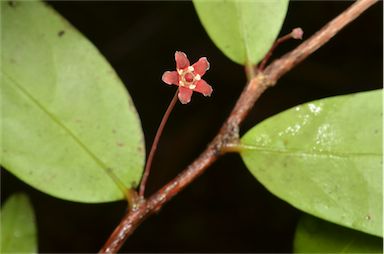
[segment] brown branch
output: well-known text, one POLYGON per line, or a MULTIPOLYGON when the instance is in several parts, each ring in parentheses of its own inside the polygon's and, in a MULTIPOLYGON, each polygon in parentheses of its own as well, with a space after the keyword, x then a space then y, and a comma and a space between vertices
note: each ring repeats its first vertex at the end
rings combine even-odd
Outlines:
POLYGON ((258 71, 264 71, 265 67, 267 63, 271 57, 273 53, 277 47, 290 39, 302 39, 303 31, 301 28, 294 28, 290 33, 279 38, 278 38, 269 50, 264 58, 258 67, 258 71))
POLYGON ((271 81, 276 82, 280 77, 306 58, 307 57, 332 38, 338 32, 348 24, 360 15, 367 9, 379 0, 358 0, 351 6, 346 10, 334 19, 328 23, 320 30, 307 40, 300 45, 294 50, 287 54, 281 58, 273 62, 265 71, 271 81))
POLYGON ((161 207, 173 197, 187 186, 200 175, 214 162, 223 154, 226 146, 238 142, 239 126, 260 96, 269 86, 273 86, 279 78, 332 38, 335 34, 352 21, 378 0, 358 0, 346 10, 326 25, 311 37, 300 45, 294 50, 272 63, 262 72, 257 73, 244 89, 231 113, 217 135, 200 156, 182 172, 153 195, 147 200, 142 201, 127 212, 100 251, 100 253, 116 253, 121 247, 125 241, 144 220, 150 215, 158 212, 161 207))

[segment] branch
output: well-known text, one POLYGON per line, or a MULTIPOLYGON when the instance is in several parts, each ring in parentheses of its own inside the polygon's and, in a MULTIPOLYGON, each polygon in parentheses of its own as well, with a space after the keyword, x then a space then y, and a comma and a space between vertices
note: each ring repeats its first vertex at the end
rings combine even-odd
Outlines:
POLYGON ((225 152, 225 147, 239 141, 239 126, 245 118, 261 94, 270 86, 274 86, 278 79, 331 39, 339 31, 379 0, 358 0, 342 13, 326 25, 294 50, 272 63, 262 72, 258 72, 250 81, 244 89, 231 113, 217 135, 200 156, 182 172, 153 195, 147 200, 142 201, 127 212, 100 251, 100 253, 117 253, 125 241, 144 220, 149 216, 159 211, 161 207, 187 186, 200 175, 225 152))

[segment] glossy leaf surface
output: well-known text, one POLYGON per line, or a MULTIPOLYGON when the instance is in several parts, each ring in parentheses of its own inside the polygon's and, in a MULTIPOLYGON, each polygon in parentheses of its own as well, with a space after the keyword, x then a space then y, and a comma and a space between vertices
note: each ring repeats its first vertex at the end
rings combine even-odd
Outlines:
POLYGON ((124 195, 115 180, 128 187, 136 185, 141 177, 144 161, 144 148, 143 137, 138 116, 130 97, 122 83, 114 71, 94 46, 48 5, 42 2, 16 1, 11 5, 3 0, 1 20, 2 36, 2 63, 1 70, 3 146, 1 164, 16 176, 41 191, 60 198, 83 202, 104 202, 122 199, 124 195))
POLYGON ((1 209, 1 242, 0 253, 37 253, 37 233, 34 213, 33 208, 28 198, 25 194, 18 193, 13 195, 6 200, 1 209))
POLYGON ((299 209, 329 221, 378 236, 382 236, 382 94, 382 90, 373 91, 329 98, 311 102, 295 107, 268 119, 259 124, 246 133, 242 139, 241 155, 246 165, 251 172, 266 188, 279 197, 299 209))
POLYGON ((245 64, 248 62, 252 64, 256 64, 263 58, 274 42, 279 33, 287 11, 288 4, 289 0, 213 0, 209 1, 205 0, 194 0, 194 5, 201 22, 210 37, 219 49, 228 57, 235 62, 241 64, 245 64))
POLYGON ((294 252, 297 253, 383 253, 383 238, 376 237, 330 223, 311 216, 307 215, 301 218, 296 230, 294 242, 294 252))

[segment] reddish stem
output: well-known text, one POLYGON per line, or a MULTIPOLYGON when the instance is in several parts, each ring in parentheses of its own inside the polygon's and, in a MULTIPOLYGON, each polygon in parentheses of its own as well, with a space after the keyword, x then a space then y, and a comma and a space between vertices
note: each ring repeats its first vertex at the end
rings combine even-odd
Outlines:
POLYGON ((261 94, 270 86, 274 86, 278 79, 331 39, 334 35, 357 17, 378 0, 358 0, 342 13, 326 25, 310 38, 295 49, 272 63, 262 72, 258 72, 254 78, 250 81, 243 91, 230 115, 215 138, 202 153, 198 158, 176 177, 155 193, 151 195, 148 199, 138 203, 135 207, 127 212, 101 249, 99 253, 116 253, 122 246, 125 241, 147 217, 159 211, 163 206, 201 174, 215 161, 224 153, 228 145, 232 145, 238 141, 238 134, 239 126, 245 118, 261 94))
POLYGON ((152 145, 147 161, 140 185, 139 194, 140 197, 144 197, 145 190, 147 181, 150 173, 152 162, 158 146, 159 140, 163 132, 165 126, 173 109, 177 102, 178 98, 178 90, 177 90, 166 111, 163 117, 159 126, 153 142, 152 145))
POLYGON ((258 71, 262 71, 264 70, 267 63, 271 57, 276 48, 281 44, 288 40, 292 38, 295 39, 302 39, 302 30, 299 28, 295 28, 288 34, 281 37, 277 40, 275 42, 266 55, 263 60, 258 67, 258 71), (301 32, 301 36, 300 34, 301 32))

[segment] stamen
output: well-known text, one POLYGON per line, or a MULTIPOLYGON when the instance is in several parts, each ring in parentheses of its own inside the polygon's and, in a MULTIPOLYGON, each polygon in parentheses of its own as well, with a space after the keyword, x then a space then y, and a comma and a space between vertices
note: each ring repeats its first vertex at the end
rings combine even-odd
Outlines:
POLYGON ((195 89, 196 87, 196 85, 192 84, 190 85, 189 86, 190 89, 195 89))
POLYGON ((193 70, 194 72, 194 67, 193 66, 189 66, 188 69, 188 71, 192 72, 193 70))
POLYGON ((195 80, 197 80, 197 81, 201 79, 200 75, 198 74, 195 75, 195 80))
POLYGON ((183 71, 182 69, 177 69, 178 74, 180 75, 184 72, 183 71))

